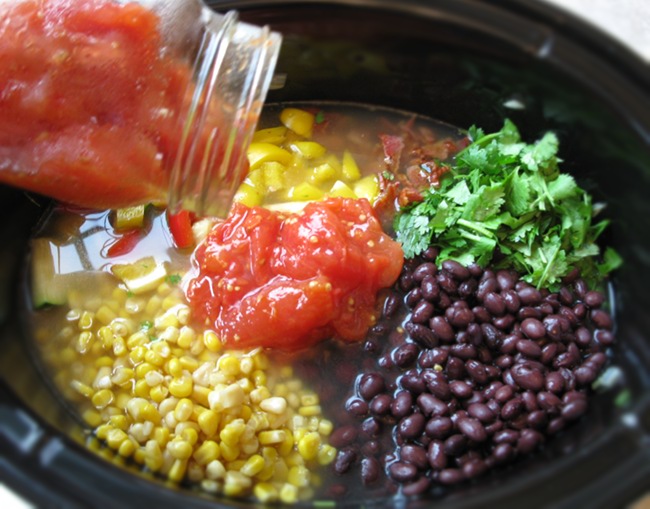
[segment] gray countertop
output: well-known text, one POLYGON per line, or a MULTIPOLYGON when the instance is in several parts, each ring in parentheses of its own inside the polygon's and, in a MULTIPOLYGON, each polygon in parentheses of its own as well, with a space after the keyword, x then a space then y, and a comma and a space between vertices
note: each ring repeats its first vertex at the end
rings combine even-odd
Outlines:
POLYGON ((650 64, 650 1, 646 0, 541 0, 559 7, 586 20, 597 27, 630 47, 650 64))

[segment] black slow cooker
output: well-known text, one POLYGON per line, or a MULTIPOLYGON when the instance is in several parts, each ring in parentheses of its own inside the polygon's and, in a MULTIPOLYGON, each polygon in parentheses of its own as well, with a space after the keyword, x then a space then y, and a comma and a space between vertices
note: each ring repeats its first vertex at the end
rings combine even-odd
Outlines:
MULTIPOLYGON (((605 241, 616 248, 625 261, 612 280, 617 328, 608 376, 596 392, 587 415, 535 455, 515 465, 445 494, 442 498, 413 500, 408 506, 427 507, 433 503, 444 508, 495 507, 613 508, 626 506, 650 488, 650 168, 650 68, 628 50, 590 26, 546 4, 521 0, 343 0, 337 1, 245 0, 211 3, 216 10, 238 9, 245 21, 268 25, 284 34, 284 43, 268 102, 319 100, 351 101, 392 107, 415 112, 464 128, 474 124, 496 131, 508 117, 518 125, 524 138, 531 140, 550 128, 559 135, 564 169, 574 174, 598 201, 605 202, 612 223, 605 241)), ((88 435, 55 398, 30 358, 28 342, 22 331, 19 309, 27 238, 43 209, 40 203, 17 189, 1 188, 2 238, 0 249, 0 346, 0 479, 26 499, 41 507, 209 507, 247 504, 218 499, 147 476, 96 443, 99 453, 88 450, 88 435)), ((391 506, 393 499, 367 504, 391 506)))

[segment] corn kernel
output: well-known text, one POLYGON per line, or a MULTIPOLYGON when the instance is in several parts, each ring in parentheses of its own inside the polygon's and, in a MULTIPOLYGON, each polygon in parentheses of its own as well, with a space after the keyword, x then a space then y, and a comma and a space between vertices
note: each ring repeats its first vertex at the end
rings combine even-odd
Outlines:
POLYGON ((178 402, 174 411, 174 415, 177 421, 181 422, 189 419, 192 414, 193 408, 193 403, 190 399, 182 398, 178 402))
POLYGON ((205 440, 195 451, 193 455, 194 460, 200 465, 204 466, 215 460, 219 459, 220 455, 220 449, 219 444, 214 441, 210 440, 205 440))
POLYGON ((287 402, 285 398, 281 397, 271 397, 265 399, 260 402, 260 408, 265 411, 276 414, 281 414, 285 412, 287 408, 287 402))
POLYGON ((258 436, 261 445, 268 445, 279 444, 283 442, 286 438, 286 434, 285 430, 271 430, 260 432, 258 436))
POLYGON ((113 428, 107 433, 106 437, 106 441, 109 446, 113 449, 118 449, 123 442, 128 439, 127 435, 123 430, 113 428))
POLYGON ((214 436, 216 432, 219 425, 220 419, 219 414, 211 410, 207 410, 199 415, 197 421, 202 431, 206 436, 210 437, 214 436))
POLYGON ((265 463, 263 457, 257 454, 250 456, 246 462, 240 470, 240 472, 249 477, 252 477, 261 472, 264 467, 265 463))
POLYGON ((268 503, 277 501, 278 497, 278 491, 275 486, 271 483, 265 482, 260 482, 255 485, 253 489, 253 493, 256 498, 263 503, 268 503))
POLYGON ((176 459, 173 464, 167 475, 170 480, 176 482, 181 482, 184 478, 187 466, 187 460, 183 459, 176 459))
POLYGON ((222 458, 226 461, 234 461, 239 457, 240 453, 240 449, 238 445, 231 446, 224 442, 220 442, 220 449, 222 458))
POLYGON ((174 378, 169 384, 168 388, 170 393, 174 396, 180 398, 184 398, 188 397, 192 394, 193 384, 192 379, 188 376, 183 376, 179 378, 174 378))
POLYGON ((285 483, 280 490, 279 498, 282 503, 289 504, 295 504, 298 500, 298 488, 290 483, 285 483))
POLYGON ((317 456, 319 464, 324 466, 330 464, 335 458, 337 453, 336 449, 332 446, 328 444, 323 444, 319 450, 317 456))
POLYGON ((238 471, 228 471, 225 476, 223 489, 224 495, 235 497, 244 495, 248 489, 250 489, 252 485, 251 479, 238 471))
POLYGON ((166 449, 175 459, 186 460, 192 455, 193 449, 191 445, 187 442, 178 438, 168 442, 166 449))
POLYGON ((321 438, 319 434, 315 432, 309 432, 302 437, 298 442, 298 451, 302 457, 306 460, 311 460, 316 458, 319 449, 321 445, 321 438))
POLYGON ((287 478, 288 482, 297 487, 307 487, 310 482, 310 472, 305 466, 301 465, 293 466, 289 469, 288 477, 287 478))
POLYGON ((226 470, 222 462, 217 459, 208 463, 206 467, 206 478, 214 480, 223 479, 226 474, 226 470))

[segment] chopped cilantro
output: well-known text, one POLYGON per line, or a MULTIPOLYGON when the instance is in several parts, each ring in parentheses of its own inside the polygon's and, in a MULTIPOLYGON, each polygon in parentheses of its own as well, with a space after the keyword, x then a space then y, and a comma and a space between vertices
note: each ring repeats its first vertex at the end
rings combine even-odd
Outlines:
POLYGON ((615 398, 614 403, 618 408, 629 406, 632 400, 632 396, 631 391, 627 388, 626 388, 619 392, 615 398))
POLYGON ((320 124, 324 122, 325 120, 325 114, 323 111, 319 111, 315 116, 315 122, 316 124, 320 124))
POLYGON ((175 285, 181 282, 182 278, 179 274, 170 274, 166 277, 166 281, 170 284, 175 285))
POLYGON ((146 332, 147 331, 153 328, 153 322, 149 321, 143 321, 140 325, 140 329, 146 332))
POLYGON ((386 170, 382 172, 382 176, 387 180, 391 181, 395 179, 395 175, 391 172, 386 170))
POLYGON ((416 256, 432 244, 440 248, 438 263, 450 258, 464 264, 477 263, 482 266, 495 262, 497 268, 514 268, 529 282, 539 287, 557 288, 562 278, 576 266, 591 284, 621 265, 621 259, 612 248, 605 250, 600 264, 595 263, 601 253, 595 241, 607 225, 607 221, 591 223, 599 208, 570 175, 559 172, 558 137, 551 131, 532 144, 523 142, 515 125, 507 119, 502 129, 495 133, 485 134, 482 129, 472 126, 467 133, 472 143, 456 155, 455 161, 438 189, 433 187, 424 192, 422 201, 400 211, 395 221, 397 239, 401 242, 407 259, 416 256))

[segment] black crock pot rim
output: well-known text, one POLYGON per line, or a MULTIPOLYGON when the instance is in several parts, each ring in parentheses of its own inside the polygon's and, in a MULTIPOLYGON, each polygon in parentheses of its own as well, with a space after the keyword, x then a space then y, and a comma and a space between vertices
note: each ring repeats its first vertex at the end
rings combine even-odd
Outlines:
MULTIPOLYGON (((0 408, 11 409, 27 427, 37 430, 34 446, 25 453, 18 444, 12 442, 4 421, 0 423, 0 450, 3 454, 0 460, 0 479, 27 499, 41 506, 64 507, 86 507, 91 506, 114 507, 126 507, 124 498, 113 503, 110 496, 119 494, 101 487, 101 478, 91 490, 74 492, 75 488, 65 485, 64 480, 79 472, 78 468, 67 470, 69 466, 64 462, 57 467, 57 477, 52 477, 52 472, 42 468, 42 453, 50 448, 53 455, 59 447, 89 467, 89 472, 101 471, 104 478, 110 477, 116 481, 108 486, 130 486, 151 496, 165 487, 164 483, 137 476, 102 459, 71 438, 60 434, 36 413, 24 406, 5 380, 0 379, 0 408), (39 484, 34 486, 35 477, 39 484)), ((487 4, 508 14, 514 14, 543 25, 584 51, 593 55, 636 88, 640 96, 650 100, 650 65, 623 43, 588 22, 553 4, 523 0, 498 0, 491 2, 480 0, 453 0, 457 11, 487 4)), ((382 0, 282 0, 239 0, 207 2, 216 9, 235 8, 242 11, 249 9, 279 5, 337 5, 346 7, 390 9, 407 13, 415 7, 425 10, 439 4, 451 5, 450 1, 430 2, 414 0, 403 0, 399 3, 382 0)), ((164 496, 157 497, 162 507, 176 507, 191 503, 196 507, 214 507, 217 502, 176 490, 168 490, 164 496)), ((638 111, 628 111, 634 129, 634 119, 638 111)), ((555 57, 553 50, 543 58, 555 57)), ((137 498, 135 502, 144 502, 144 498, 137 498)), ((643 124, 650 130, 650 123, 643 124)), ((240 505, 229 501, 228 505, 240 505)))

